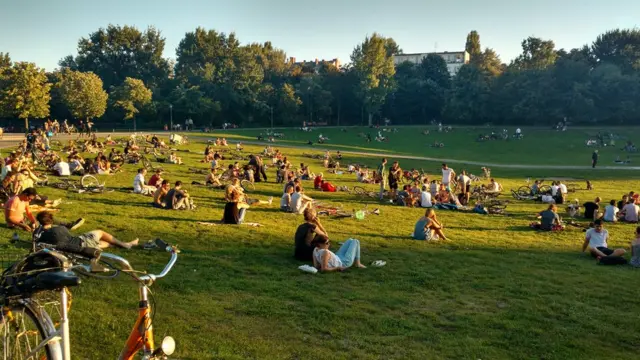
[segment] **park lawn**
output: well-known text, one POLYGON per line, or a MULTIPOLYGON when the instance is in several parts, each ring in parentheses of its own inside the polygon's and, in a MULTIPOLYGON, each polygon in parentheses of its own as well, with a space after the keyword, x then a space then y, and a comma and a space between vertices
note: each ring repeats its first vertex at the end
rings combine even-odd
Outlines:
MULTIPOLYGON (((585 145, 586 139, 595 139, 597 132, 606 130, 593 128, 570 128, 566 132, 537 128, 523 128, 523 140, 497 140, 480 142, 476 141, 479 134, 490 134, 492 130, 501 133, 502 127, 454 127, 450 133, 439 133, 436 126, 400 126, 397 133, 382 132, 389 138, 388 142, 368 142, 358 134, 371 134, 373 140, 379 130, 365 127, 329 128, 317 128, 310 132, 304 132, 299 129, 275 129, 286 136, 282 139, 277 140, 276 144, 307 146, 309 140, 315 142, 313 146, 335 150, 359 151, 408 155, 481 162, 492 164, 559 165, 586 166, 591 165, 591 155, 594 149, 585 145), (319 134, 329 138, 325 144, 316 144, 319 134), (444 143, 444 148, 430 147, 435 142, 444 143), (430 135, 422 135, 423 130, 430 130, 430 135)), ((614 128, 609 131, 619 136, 614 146, 600 147, 600 166, 615 166, 614 160, 618 157, 623 160, 629 156, 632 166, 639 166, 640 156, 636 153, 628 153, 621 150, 628 141, 637 142, 639 132, 639 128, 614 128)), ((267 131, 262 129, 239 129, 237 130, 217 130, 210 134, 192 133, 201 136, 226 137, 233 141, 256 141, 256 136, 267 131)), ((508 127, 509 134, 515 133, 515 128, 508 127)))
MULTIPOLYGON (((422 242, 409 239, 414 223, 424 210, 399 207, 344 193, 323 193, 313 190, 311 182, 305 182, 308 195, 349 209, 380 208, 381 216, 370 215, 363 220, 322 218, 336 248, 338 242, 351 237, 362 240, 362 261, 387 260, 385 268, 352 269, 347 272, 311 275, 297 270, 300 263, 293 259, 293 234, 303 217, 278 211, 282 185, 273 183, 274 171, 268 171, 270 183, 257 183, 255 197, 262 199, 274 196, 274 205, 251 207, 245 221, 260 222, 264 227, 197 225, 197 221, 215 221, 222 217, 223 191, 186 185, 199 208, 191 212, 157 210, 148 205, 152 199, 123 190, 97 195, 73 194, 50 188, 39 189, 52 198, 65 197, 72 203, 64 203, 56 217, 69 220, 84 216, 88 221, 80 230, 105 229, 122 240, 162 238, 178 245, 183 251, 173 272, 153 286, 157 306, 153 325, 158 340, 165 334, 177 338, 177 359, 564 359, 635 359, 640 348, 637 315, 640 311, 637 288, 638 270, 627 267, 604 267, 580 252, 584 234, 578 227, 559 233, 538 233, 527 227, 544 205, 521 202, 511 203, 507 210, 512 216, 486 216, 464 212, 437 211, 450 241, 422 242)), ((111 281, 87 279, 75 290, 71 314, 72 348, 76 359, 104 359, 117 357, 137 314, 137 289, 131 279, 124 277, 111 281)), ((606 200, 620 198, 621 194, 640 187, 640 180, 627 171, 577 171, 570 174, 577 178, 589 177, 597 190, 572 194, 583 202, 600 195, 606 200)), ((190 153, 180 152, 187 165, 164 165, 169 180, 204 181, 204 175, 189 174, 187 168, 208 166, 199 162, 205 144, 192 144, 190 153)), ((568 176, 551 170, 531 171, 501 168, 493 173, 506 190, 523 185, 526 177, 568 176)), ((159 272, 169 256, 159 252, 113 250, 131 260, 135 268, 159 272)), ((610 224, 611 247, 628 247, 635 225, 610 224)), ((113 187, 130 187, 137 167, 127 164, 123 173, 103 178, 113 187)), ((310 150, 285 149, 292 163, 309 162, 316 173, 320 171, 320 161, 301 157, 310 150)), ((420 167, 437 174, 438 162, 401 161, 403 167, 420 167)), ((356 162, 376 166, 379 158, 347 155, 342 164, 356 162)), ((337 185, 355 186, 354 176, 324 174, 337 185)), ((13 231, 0 226, 0 241, 6 251, 16 251, 8 242, 13 231)), ((258 152, 262 148, 248 145, 246 151, 258 152)))

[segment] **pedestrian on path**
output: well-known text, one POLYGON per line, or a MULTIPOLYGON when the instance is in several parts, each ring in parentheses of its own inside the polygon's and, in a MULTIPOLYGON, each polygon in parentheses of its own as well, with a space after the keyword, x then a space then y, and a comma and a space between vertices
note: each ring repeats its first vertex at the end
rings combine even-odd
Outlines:
POLYGON ((594 151, 592 155, 592 168, 595 168, 597 164, 599 155, 598 154, 598 150, 594 150, 594 151))

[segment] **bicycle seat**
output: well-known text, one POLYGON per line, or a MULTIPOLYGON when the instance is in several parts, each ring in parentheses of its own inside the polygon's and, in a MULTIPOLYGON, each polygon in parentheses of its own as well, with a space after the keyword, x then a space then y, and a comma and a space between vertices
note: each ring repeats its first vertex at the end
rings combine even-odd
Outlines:
POLYGON ((57 272, 46 272, 39 274, 35 278, 35 287, 41 290, 53 290, 65 287, 77 286, 81 283, 81 279, 77 275, 72 272, 59 271, 57 272))

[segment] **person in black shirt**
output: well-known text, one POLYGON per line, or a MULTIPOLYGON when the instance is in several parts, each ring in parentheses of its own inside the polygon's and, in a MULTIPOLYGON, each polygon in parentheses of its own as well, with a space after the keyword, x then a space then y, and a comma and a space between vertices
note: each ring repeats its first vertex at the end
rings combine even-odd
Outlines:
POLYGON ((236 191, 232 191, 230 195, 229 201, 225 206, 222 221, 223 224, 242 224, 243 221, 246 214, 246 210, 250 207, 247 203, 238 201, 240 200, 240 194, 236 191))
POLYGON ((294 236, 294 243, 295 247, 294 252, 294 257, 301 261, 312 261, 313 253, 317 239, 324 238, 328 238, 326 231, 317 217, 316 209, 307 208, 304 212, 305 223, 301 224, 297 229, 294 236))
POLYGON ((76 236, 72 235, 67 227, 54 225, 53 213, 49 212, 41 212, 37 215, 37 219, 41 226, 36 236, 39 242, 50 244, 63 251, 80 252, 84 248, 97 248, 102 249, 114 246, 130 249, 134 246, 137 246, 139 241, 138 239, 128 242, 122 242, 106 232, 99 230, 95 230, 76 236))
POLYGON ((625 195, 622 196, 622 200, 618 201, 617 203, 617 207, 618 209, 622 209, 627 203, 629 198, 629 196, 625 194, 625 195))
POLYGON ((592 168, 595 168, 597 164, 598 158, 598 150, 594 150, 594 152, 592 154, 592 168))
POLYGON ((584 204, 583 203, 584 210, 585 208, 584 217, 586 219, 595 220, 599 218, 600 218, 599 211, 600 207, 599 202, 600 204, 601 198, 597 197, 594 202, 588 202, 584 204))

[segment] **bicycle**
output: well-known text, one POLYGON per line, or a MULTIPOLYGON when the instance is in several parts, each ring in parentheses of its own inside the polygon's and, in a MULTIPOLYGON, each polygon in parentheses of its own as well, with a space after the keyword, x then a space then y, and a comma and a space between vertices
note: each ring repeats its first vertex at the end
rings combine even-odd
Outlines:
POLYGON ((28 359, 71 360, 71 350, 68 313, 70 309, 71 299, 69 288, 80 285, 81 281, 77 274, 92 276, 107 272, 126 273, 139 283, 139 311, 137 320, 119 356, 123 360, 131 360, 140 352, 143 359, 156 360, 164 359, 175 352, 175 339, 166 336, 157 349, 154 344, 151 310, 149 303, 149 288, 155 281, 166 276, 176 263, 179 250, 157 238, 156 246, 172 254, 170 259, 160 274, 147 274, 139 276, 126 259, 112 254, 95 252, 89 264, 73 263, 76 257, 51 248, 45 248, 29 255, 22 261, 15 264, 4 272, 1 279, 0 296, 2 303, 0 315, 0 337, 2 348, 3 359, 21 360, 28 359), (45 307, 37 301, 37 294, 56 292, 59 299, 59 323, 57 328, 45 307), (109 264, 109 269, 100 264, 109 264))

